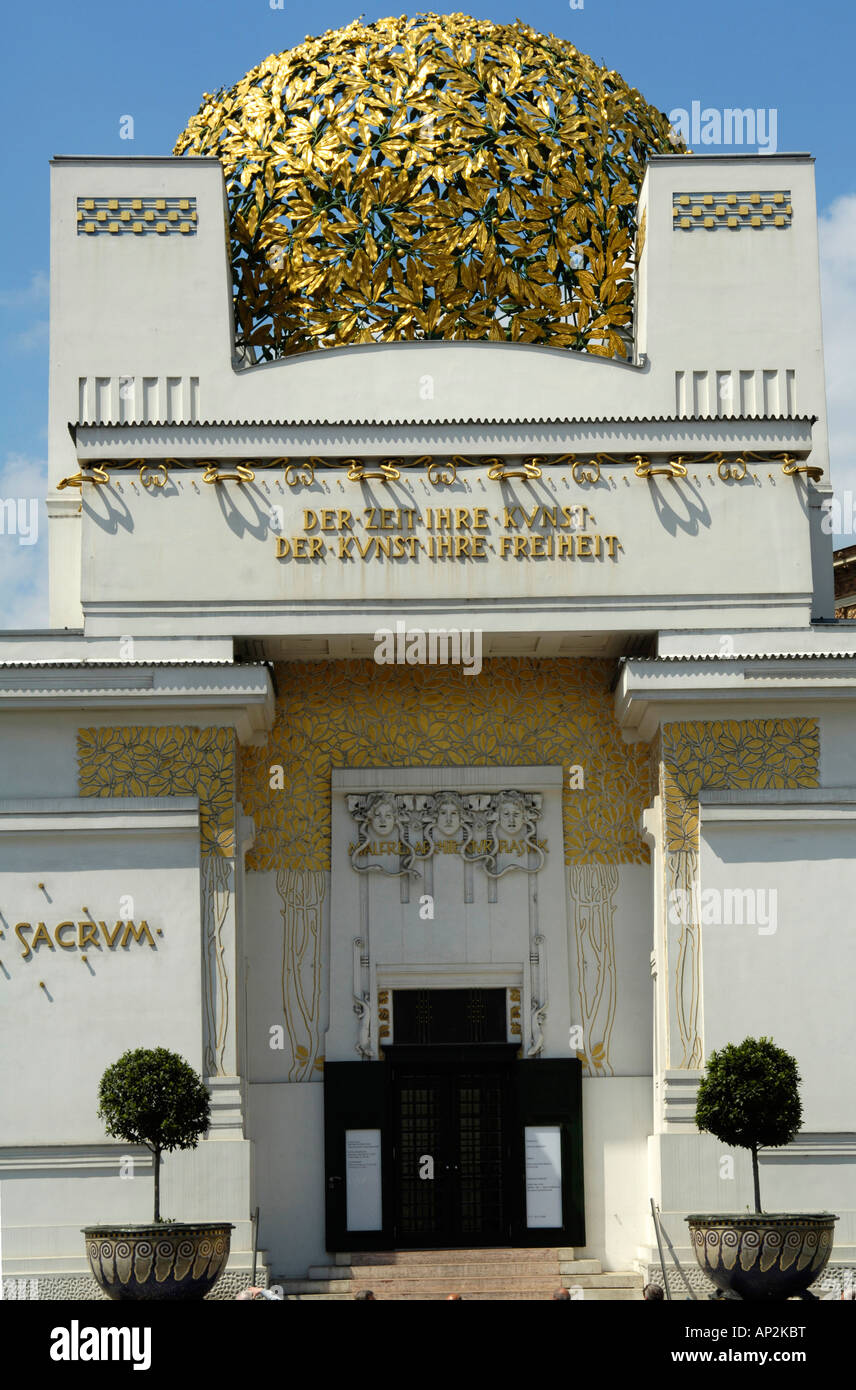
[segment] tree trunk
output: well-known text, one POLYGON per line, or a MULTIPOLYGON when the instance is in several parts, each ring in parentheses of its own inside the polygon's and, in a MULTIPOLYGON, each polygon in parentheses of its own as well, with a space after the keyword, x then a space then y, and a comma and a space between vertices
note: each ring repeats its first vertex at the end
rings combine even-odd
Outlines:
POLYGON ((154 1166, 154 1223, 158 1223, 161 1221, 160 1212, 160 1176, 161 1154, 159 1147, 153 1150, 154 1166))
POLYGON ((757 1146, 753 1145, 751 1149, 752 1156, 755 1206, 755 1211, 760 1214, 762 1210, 761 1205, 759 1175, 758 1152, 757 1146))

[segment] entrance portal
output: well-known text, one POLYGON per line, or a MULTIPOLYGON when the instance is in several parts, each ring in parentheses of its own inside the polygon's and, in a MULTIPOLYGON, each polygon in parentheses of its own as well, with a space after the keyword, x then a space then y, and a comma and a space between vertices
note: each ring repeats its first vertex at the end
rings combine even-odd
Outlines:
POLYGON ((553 1245, 559 1247, 584 1245, 582 1162, 581 1068, 578 1059, 521 1058, 519 1042, 507 1043, 505 991, 488 989, 394 990, 393 995, 394 1042, 385 1047, 382 1061, 328 1062, 324 1074, 325 1091, 327 1250, 341 1251, 553 1245))
POLYGON ((432 1047, 417 1049, 390 1048, 394 1140, 395 1242, 400 1247, 501 1245, 510 1239, 512 1196, 509 1190, 512 1164, 511 1094, 515 1047, 500 1046, 502 1059, 486 1055, 488 1049, 432 1047))

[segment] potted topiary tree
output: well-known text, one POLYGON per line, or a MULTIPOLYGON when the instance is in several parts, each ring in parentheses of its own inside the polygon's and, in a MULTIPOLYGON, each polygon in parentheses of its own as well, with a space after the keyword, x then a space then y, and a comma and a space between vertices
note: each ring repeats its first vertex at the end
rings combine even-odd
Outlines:
POLYGON ((716 1286, 747 1300, 782 1299, 805 1293, 822 1272, 831 1254, 835 1216, 828 1214, 772 1214, 762 1213, 758 1157, 759 1148, 784 1146, 796 1136, 803 1120, 796 1060, 768 1038, 749 1038, 738 1045, 730 1044, 711 1054, 698 1089, 695 1119, 698 1129, 710 1133, 725 1144, 751 1150, 756 1213, 691 1215, 687 1217, 697 1261, 716 1286))
POLYGON ((99 1114, 109 1135, 131 1144, 146 1146, 154 1157, 154 1211, 151 1225, 94 1226, 83 1229, 92 1273, 109 1298, 116 1300, 202 1298, 213 1286, 229 1259, 231 1223, 180 1223, 160 1218, 161 1157, 164 1152, 195 1148, 210 1123, 210 1097, 200 1077, 183 1058, 164 1048, 130 1050, 104 1071, 99 1088, 99 1114))

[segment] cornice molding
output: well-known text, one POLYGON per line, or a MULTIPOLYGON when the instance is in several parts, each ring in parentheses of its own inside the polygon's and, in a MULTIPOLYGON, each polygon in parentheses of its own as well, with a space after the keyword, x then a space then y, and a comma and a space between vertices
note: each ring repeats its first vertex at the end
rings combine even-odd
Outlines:
POLYGON ((716 451, 786 451, 803 454, 811 450, 813 417, 673 418, 642 420, 446 420, 439 416, 436 420, 211 423, 179 425, 82 424, 70 425, 79 461, 183 459, 275 459, 294 456, 339 457, 393 453, 415 457, 448 453, 467 455, 585 452, 651 453, 664 452, 704 453, 716 451))
POLYGON ((48 667, 31 665, 0 665, 0 710, 18 710, 32 708, 73 709, 81 713, 101 709, 193 709, 195 716, 234 725, 240 742, 247 743, 271 727, 273 716, 273 691, 267 668, 235 665, 157 666, 101 665, 89 667, 57 662, 48 667))

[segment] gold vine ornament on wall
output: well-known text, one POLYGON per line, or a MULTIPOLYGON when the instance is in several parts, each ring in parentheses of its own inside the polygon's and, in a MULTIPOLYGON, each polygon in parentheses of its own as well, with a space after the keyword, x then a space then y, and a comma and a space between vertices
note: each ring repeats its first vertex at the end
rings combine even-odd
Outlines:
POLYGON ((786 477, 804 475, 816 482, 824 475, 821 466, 799 460, 792 453, 745 451, 733 454, 714 452, 667 456, 658 465, 650 455, 573 454, 525 456, 517 467, 514 461, 493 456, 402 457, 325 459, 315 456, 293 459, 281 457, 270 460, 248 460, 226 465, 207 460, 146 460, 137 458, 126 462, 106 461, 89 465, 91 473, 83 471, 58 483, 59 490, 69 486, 81 488, 86 481, 100 486, 110 482, 110 473, 138 469, 140 483, 147 489, 165 487, 171 471, 202 470, 202 482, 215 485, 231 480, 241 484, 254 482, 256 473, 280 470, 288 487, 312 487, 319 469, 344 471, 349 482, 376 480, 387 483, 399 480, 402 472, 425 469, 427 478, 433 487, 453 486, 461 469, 487 468, 489 479, 500 483, 517 478, 528 482, 541 477, 544 471, 567 467, 575 484, 594 487, 603 481, 603 465, 633 466, 633 475, 646 480, 661 474, 677 481, 689 475, 689 470, 710 462, 721 482, 741 482, 749 477, 748 464, 780 463, 786 477))

